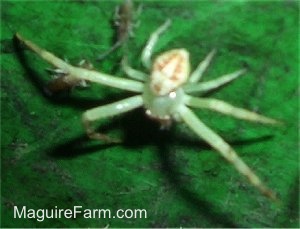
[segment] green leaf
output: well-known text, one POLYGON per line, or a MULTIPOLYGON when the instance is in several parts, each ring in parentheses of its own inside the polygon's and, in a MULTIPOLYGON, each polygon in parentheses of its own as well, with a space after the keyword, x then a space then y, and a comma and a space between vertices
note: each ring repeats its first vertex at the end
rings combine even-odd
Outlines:
POLYGON ((96 56, 109 49, 113 44, 115 29, 112 23, 115 8, 121 1, 82 1, 2 1, 1 13, 1 94, 2 110, 1 114, 2 184, 2 227, 106 227, 208 227, 299 227, 298 214, 299 208, 298 149, 297 145, 298 95, 297 89, 298 77, 299 8, 296 1, 156 1, 134 2, 143 5, 142 13, 138 16, 139 26, 134 27, 134 37, 128 40, 128 52, 121 48, 101 62, 95 62, 96 56), (25 37, 61 57, 75 64, 82 59, 89 59, 99 71, 123 77, 119 66, 122 55, 126 53, 133 66, 144 71, 139 60, 140 53, 151 33, 168 18, 172 19, 172 25, 157 44, 156 53, 182 46, 191 52, 192 68, 213 48, 217 48, 218 52, 206 74, 204 80, 209 80, 247 65, 248 74, 211 96, 283 121, 285 125, 279 128, 248 123, 205 111, 197 111, 198 116, 232 145, 240 155, 274 191, 279 194, 282 203, 278 206, 264 197, 214 151, 181 124, 168 131, 160 131, 156 123, 146 117, 142 109, 102 122, 101 130, 114 136, 124 136, 124 145, 107 145, 87 139, 81 124, 81 114, 87 109, 116 101, 129 95, 119 90, 95 85, 83 90, 76 89, 69 93, 48 97, 43 90, 50 78, 45 70, 49 65, 30 52, 17 50, 12 38, 16 31, 25 37), (85 219, 82 214, 72 219, 65 218, 49 219, 39 222, 35 219, 14 218, 14 206, 30 209, 71 209, 75 206, 91 209, 110 209, 113 214, 119 209, 147 209, 147 219, 104 218, 85 219))

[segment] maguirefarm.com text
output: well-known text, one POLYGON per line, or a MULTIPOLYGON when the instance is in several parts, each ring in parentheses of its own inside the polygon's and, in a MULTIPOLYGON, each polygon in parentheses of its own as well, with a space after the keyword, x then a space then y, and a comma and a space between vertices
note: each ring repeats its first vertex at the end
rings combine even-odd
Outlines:
POLYGON ((69 219, 73 218, 82 217, 88 219, 96 218, 101 219, 114 219, 112 218, 121 219, 134 219, 147 218, 147 211, 144 209, 119 209, 115 211, 108 209, 92 209, 84 208, 81 206, 74 206, 73 208, 65 209, 58 208, 57 206, 51 209, 32 209, 25 206, 19 207, 14 205, 14 219, 20 218, 27 219, 25 218, 31 219, 35 219, 40 222, 44 221, 46 219, 57 219, 64 218, 69 219))

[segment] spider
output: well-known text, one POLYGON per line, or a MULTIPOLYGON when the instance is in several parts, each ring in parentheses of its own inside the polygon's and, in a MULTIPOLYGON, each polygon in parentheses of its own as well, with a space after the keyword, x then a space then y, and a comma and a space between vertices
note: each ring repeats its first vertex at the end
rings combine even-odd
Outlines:
POLYGON ((150 71, 150 74, 146 74, 131 67, 126 61, 122 61, 122 69, 131 79, 120 78, 90 69, 74 66, 66 62, 28 40, 24 39, 20 34, 16 33, 15 37, 26 46, 37 54, 43 59, 51 64, 64 73, 64 81, 81 80, 97 83, 116 88, 136 93, 137 95, 109 104, 90 109, 84 112, 82 116, 82 120, 87 134, 91 139, 101 140, 107 142, 119 142, 119 140, 110 138, 106 135, 96 132, 91 124, 95 121, 124 113, 139 107, 144 107, 146 113, 149 117, 158 121, 165 128, 169 126, 172 121, 182 121, 199 137, 204 140, 231 164, 235 167, 237 171, 243 175, 263 194, 271 199, 276 200, 276 194, 265 185, 260 179, 237 154, 234 149, 217 134, 200 120, 192 111, 190 107, 213 110, 240 119, 267 124, 279 124, 276 120, 255 113, 244 109, 235 107, 227 103, 217 99, 193 97, 188 93, 197 92, 207 92, 218 88, 227 84, 242 75, 246 70, 242 69, 207 82, 199 82, 217 50, 212 50, 196 68, 191 74, 190 72, 189 53, 184 49, 175 49, 165 52, 157 57, 152 64, 151 59, 154 47, 162 33, 170 26, 171 20, 168 19, 165 23, 152 33, 142 52, 141 59, 142 64, 150 71))

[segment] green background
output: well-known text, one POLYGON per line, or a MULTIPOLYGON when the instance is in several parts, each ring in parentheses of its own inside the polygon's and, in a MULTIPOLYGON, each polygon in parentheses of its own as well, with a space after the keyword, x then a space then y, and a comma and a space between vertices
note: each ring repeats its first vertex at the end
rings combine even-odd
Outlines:
POLYGON ((109 145, 87 139, 81 124, 81 115, 86 109, 113 102, 132 94, 94 84, 86 89, 76 89, 70 92, 48 97, 43 90, 50 78, 44 69, 50 66, 33 54, 19 52, 12 40, 13 34, 18 31, 25 37, 74 64, 84 58, 93 62, 96 68, 104 72, 123 77, 119 64, 124 50, 120 49, 98 64, 94 58, 112 45, 115 32, 112 22, 115 7, 121 2, 83 1, 5 1, 1 3, 1 171, 2 185, 1 218, 3 227, 106 227, 158 227, 298 227, 299 200, 297 131, 298 115, 298 23, 299 7, 297 1, 185 1, 143 1, 143 10, 138 18, 139 26, 134 29, 135 36, 128 41, 129 60, 135 68, 143 69, 139 60, 140 53, 150 34, 169 17, 173 20, 172 26, 161 38, 156 48, 156 53, 178 47, 183 47, 190 51, 192 68, 215 46, 218 52, 205 76, 205 81, 246 66, 250 69, 246 75, 218 92, 208 95, 283 121, 285 125, 279 128, 241 121, 210 112, 197 110, 199 117, 232 145, 239 154, 280 197, 281 203, 276 205, 264 197, 214 151, 182 125, 173 126, 170 131, 160 131, 158 126, 144 115, 143 110, 137 110, 102 122, 102 130, 114 136, 121 136, 125 142, 120 145, 109 145), (34 219, 13 219, 13 206, 37 209, 70 208, 78 204, 85 208, 122 209, 147 209, 147 219, 85 219, 81 217, 74 219, 49 219, 39 223, 34 219))

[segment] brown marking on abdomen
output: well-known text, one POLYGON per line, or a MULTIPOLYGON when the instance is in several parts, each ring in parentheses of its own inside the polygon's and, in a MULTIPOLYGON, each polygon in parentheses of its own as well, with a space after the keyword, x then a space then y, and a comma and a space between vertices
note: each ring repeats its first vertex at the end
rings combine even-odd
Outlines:
POLYGON ((162 71, 164 67, 168 65, 172 60, 176 58, 176 56, 180 56, 178 54, 174 53, 173 54, 168 57, 170 58, 160 61, 162 62, 156 63, 158 64, 154 67, 156 68, 160 71, 162 71))

